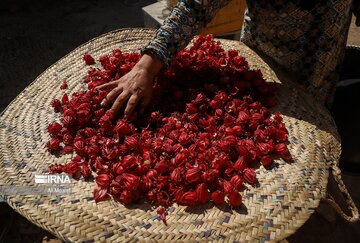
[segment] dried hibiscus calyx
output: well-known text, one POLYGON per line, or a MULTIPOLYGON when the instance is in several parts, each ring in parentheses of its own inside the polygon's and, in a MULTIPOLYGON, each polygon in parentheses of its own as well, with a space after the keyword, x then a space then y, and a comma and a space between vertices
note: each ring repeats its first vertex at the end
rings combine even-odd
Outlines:
MULTIPOLYGON (((61 96, 50 103, 59 116, 59 122, 52 122, 48 127, 50 139, 46 146, 51 153, 74 153, 75 157, 64 165, 54 164, 50 166, 50 173, 69 173, 75 178, 94 178, 97 186, 92 193, 97 203, 111 198, 126 205, 145 200, 156 207, 161 220, 166 224, 166 208, 175 203, 188 206, 194 206, 207 203, 218 205, 228 204, 232 207, 242 207, 241 189, 257 184, 255 167, 261 165, 270 170, 276 159, 281 158, 287 161, 292 158, 286 145, 287 138, 286 129, 280 113, 272 114, 270 109, 274 104, 275 85, 264 80, 260 71, 250 69, 245 59, 235 50, 226 51, 210 36, 199 36, 190 48, 179 53, 169 69, 156 77, 153 88, 153 99, 147 111, 132 122, 119 118, 119 115, 101 106, 101 102, 110 91, 100 91, 95 87, 120 78, 132 69, 142 56, 138 53, 115 50, 99 58, 100 68, 91 67, 82 81, 87 84, 88 89, 61 96)), ((95 63, 94 57, 86 53, 83 58, 86 64, 90 65, 95 63)))
POLYGON ((98 202, 108 200, 110 197, 108 191, 105 189, 100 188, 96 188, 95 190, 94 188, 93 194, 95 201, 98 202))
POLYGON ((64 80, 60 86, 60 89, 67 89, 68 87, 66 80, 64 80))
POLYGON ((60 140, 56 138, 51 138, 47 145, 49 151, 53 153, 58 152, 61 148, 60 144, 60 140))
POLYGON ((166 209, 163 207, 159 207, 158 211, 157 209, 157 214, 159 214, 161 219, 165 225, 167 225, 166 218, 166 209))
POLYGON ((91 65, 95 63, 95 59, 89 54, 85 54, 83 57, 83 59, 87 65, 91 65))
POLYGON ((54 174, 61 173, 64 171, 64 166, 59 164, 55 164, 57 163, 50 165, 49 172, 50 174, 54 174))
POLYGON ((229 204, 234 207, 237 207, 241 206, 242 202, 242 198, 240 194, 238 193, 240 192, 234 191, 230 194, 229 199, 229 204))
POLYGON ((218 190, 213 192, 212 192, 211 196, 212 202, 216 205, 222 205, 225 201, 225 196, 223 192, 224 191, 218 190))

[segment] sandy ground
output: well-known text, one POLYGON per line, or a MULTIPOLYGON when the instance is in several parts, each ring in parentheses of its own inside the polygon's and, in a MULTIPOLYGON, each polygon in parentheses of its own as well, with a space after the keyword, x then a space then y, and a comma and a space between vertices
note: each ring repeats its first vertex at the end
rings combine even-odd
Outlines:
POLYGON ((348 41, 347 40, 348 45, 355 45, 360 46, 360 27, 357 27, 355 24, 355 17, 353 16, 351 25, 349 30, 348 41))

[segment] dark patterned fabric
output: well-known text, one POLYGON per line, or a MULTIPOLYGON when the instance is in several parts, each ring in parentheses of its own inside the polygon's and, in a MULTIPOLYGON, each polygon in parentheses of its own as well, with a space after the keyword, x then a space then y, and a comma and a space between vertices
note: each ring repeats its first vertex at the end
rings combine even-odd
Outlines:
POLYGON ((154 54, 164 61, 166 67, 170 67, 171 60, 175 57, 179 50, 183 49, 195 35, 196 35, 209 23, 216 13, 216 11, 227 4, 231 0, 207 1, 180 0, 175 8, 174 7, 169 17, 164 22, 157 32, 155 37, 151 41, 148 46, 144 49, 143 53, 154 54))
MULTIPOLYGON (((352 10, 358 17, 360 13, 360 0, 320 0, 316 1, 302 0, 248 0, 244 25, 241 39, 245 44, 262 52, 271 57, 279 64, 295 74, 299 82, 303 83, 312 94, 320 101, 324 103, 331 103, 332 97, 338 77, 340 67, 343 59, 352 10)), ((178 4, 156 33, 156 35, 143 52, 161 57, 167 68, 178 51, 185 47, 188 43, 211 19, 215 15, 216 11, 227 4, 229 0, 209 1, 180 0, 178 4)))

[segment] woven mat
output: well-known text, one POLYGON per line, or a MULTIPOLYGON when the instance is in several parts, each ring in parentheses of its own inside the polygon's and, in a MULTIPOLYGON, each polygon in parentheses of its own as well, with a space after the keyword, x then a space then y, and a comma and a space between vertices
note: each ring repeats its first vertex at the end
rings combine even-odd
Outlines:
MULTIPOLYGON (((307 220, 317 207, 321 199, 325 197, 330 166, 337 164, 340 152, 340 144, 335 125, 328 111, 322 106, 317 104, 304 92, 302 88, 289 80, 281 80, 281 74, 276 73, 254 52, 244 45, 236 41, 220 40, 224 49, 238 49, 241 55, 245 57, 253 69, 261 69, 266 80, 278 83, 277 100, 278 104, 274 110, 282 112, 289 135, 289 150, 294 159, 294 163, 286 163, 282 160, 276 161, 277 165, 274 169, 267 170, 262 167, 257 169, 259 187, 250 187, 242 192, 244 205, 240 209, 234 210, 226 206, 220 207, 208 205, 192 209, 174 204, 169 210, 167 218, 168 226, 164 225, 155 211, 146 204, 139 204, 128 208, 114 201, 95 203, 91 193, 95 186, 94 182, 72 181, 72 194, 59 196, 49 195, 6 196, 6 201, 17 211, 35 224, 51 232, 65 241, 105 241, 132 242, 148 240, 153 241, 275 241, 283 239, 296 231, 307 220)), ((56 157, 47 152, 45 147, 48 140, 47 125, 60 117, 54 113, 50 105, 52 99, 61 97, 59 86, 63 80, 67 80, 71 92, 85 88, 82 79, 89 68, 82 60, 84 53, 90 53, 96 58, 116 48, 126 51, 140 50, 154 34, 154 30, 144 29, 121 29, 98 37, 79 47, 50 67, 43 73, 16 98, 0 116, 0 185, 34 185, 34 175, 45 173, 51 163, 66 163, 72 156, 56 157)))

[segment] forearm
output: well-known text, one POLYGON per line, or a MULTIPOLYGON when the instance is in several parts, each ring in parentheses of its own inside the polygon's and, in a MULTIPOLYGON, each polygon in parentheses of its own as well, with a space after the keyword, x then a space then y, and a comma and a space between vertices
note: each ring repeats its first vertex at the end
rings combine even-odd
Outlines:
POLYGON ((211 20, 219 9, 227 4, 230 0, 203 1, 204 3, 197 3, 202 1, 186 0, 180 0, 169 16, 164 22, 164 23, 158 30, 155 36, 143 51, 143 52, 157 57, 162 60, 165 66, 169 67, 173 58, 175 57, 177 53, 187 45, 194 36, 200 32, 202 28, 206 26, 211 20))
POLYGON ((135 67, 136 68, 146 71, 152 80, 154 78, 164 65, 163 61, 157 57, 152 55, 144 54, 135 67))

